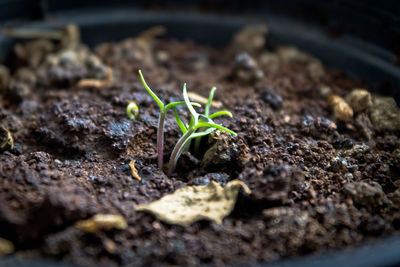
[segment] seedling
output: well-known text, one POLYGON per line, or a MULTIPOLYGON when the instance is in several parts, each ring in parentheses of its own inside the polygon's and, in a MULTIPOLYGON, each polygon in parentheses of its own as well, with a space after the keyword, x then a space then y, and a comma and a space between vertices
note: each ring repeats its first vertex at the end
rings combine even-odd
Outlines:
POLYGON ((189 102, 187 103, 184 101, 173 102, 166 105, 164 104, 150 88, 147 84, 142 74, 141 70, 139 70, 139 74, 142 82, 147 91, 153 98, 157 103, 160 109, 159 120, 158 119, 157 139, 157 143, 158 165, 159 167, 162 171, 164 162, 163 159, 164 137, 164 131, 165 117, 168 110, 177 106, 182 105, 188 105, 193 109, 192 105, 200 107, 199 103, 195 103, 189 102))
POLYGON ((130 101, 126 108, 126 112, 127 116, 132 120, 136 120, 139 115, 139 108, 137 104, 133 101, 130 101))
MULTIPOLYGON (((213 87, 210 92, 208 100, 204 110, 204 115, 205 117, 209 117, 210 108, 213 98, 214 94, 216 90, 216 87, 213 87)), ((200 137, 198 138, 196 138, 194 145, 194 150, 195 154, 199 155, 200 153, 200 146, 202 138, 200 137)), ((232 115, 230 112, 226 111, 228 116, 232 117, 232 115)), ((200 131, 203 129, 199 129, 200 131)))
POLYGON ((194 138, 198 138, 209 134, 215 130, 219 129, 229 133, 233 135, 238 135, 231 130, 216 123, 212 120, 216 117, 223 115, 233 116, 229 111, 224 110, 208 115, 215 88, 211 89, 209 100, 206 107, 205 114, 198 114, 193 107, 189 99, 187 92, 186 82, 183 87, 183 93, 184 101, 191 115, 190 121, 188 125, 185 125, 180 118, 174 107, 173 108, 174 113, 176 121, 181 130, 183 134, 176 144, 172 152, 168 165, 168 175, 170 176, 173 172, 176 166, 178 160, 180 156, 184 150, 189 141, 194 138))

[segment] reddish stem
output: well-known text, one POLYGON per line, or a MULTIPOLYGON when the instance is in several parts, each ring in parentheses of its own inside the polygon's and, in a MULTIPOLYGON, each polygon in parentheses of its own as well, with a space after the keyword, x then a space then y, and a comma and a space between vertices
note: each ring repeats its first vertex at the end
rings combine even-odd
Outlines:
POLYGON ((158 162, 158 166, 160 170, 163 170, 164 161, 163 160, 163 156, 164 138, 164 130, 165 112, 163 111, 159 113, 161 114, 160 115, 158 123, 157 140, 157 144, 158 162))

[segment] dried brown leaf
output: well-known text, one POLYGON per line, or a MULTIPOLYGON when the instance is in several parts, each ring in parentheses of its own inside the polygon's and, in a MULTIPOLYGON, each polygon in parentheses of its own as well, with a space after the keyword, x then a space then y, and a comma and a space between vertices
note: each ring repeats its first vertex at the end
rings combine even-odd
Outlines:
POLYGON ((189 186, 176 190, 175 192, 149 204, 139 205, 135 206, 137 211, 145 211, 151 213, 158 219, 167 223, 187 226, 197 221, 205 219, 221 224, 223 219, 224 218, 231 213, 235 205, 238 193, 241 187, 243 188, 246 194, 250 194, 251 192, 247 185, 238 180, 231 181, 224 187, 212 180, 207 186, 189 186))

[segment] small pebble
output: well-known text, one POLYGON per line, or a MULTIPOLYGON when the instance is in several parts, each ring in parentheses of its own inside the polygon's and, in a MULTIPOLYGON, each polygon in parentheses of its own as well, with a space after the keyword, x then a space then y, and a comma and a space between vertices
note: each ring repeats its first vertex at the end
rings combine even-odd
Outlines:
POLYGON ((355 89, 347 95, 345 99, 346 99, 347 103, 350 105, 354 112, 359 113, 369 109, 372 105, 371 93, 364 89, 355 89))
POLYGON ((283 105, 283 100, 281 96, 274 92, 271 88, 267 87, 265 88, 264 89, 262 95, 262 99, 274 109, 277 110, 281 109, 283 105))
POLYGON ((251 83, 260 80, 264 77, 264 74, 254 59, 247 53, 241 53, 236 56, 234 66, 234 77, 240 81, 244 83, 251 83))
POLYGON ((375 128, 379 131, 400 131, 400 110, 395 101, 392 97, 373 97, 373 105, 371 108, 370 117, 373 124, 375 128))
POLYGON ((335 118, 342 121, 347 122, 351 121, 353 117, 353 111, 352 109, 346 102, 342 97, 336 95, 332 95, 328 97, 328 103, 332 109, 334 114, 335 118))

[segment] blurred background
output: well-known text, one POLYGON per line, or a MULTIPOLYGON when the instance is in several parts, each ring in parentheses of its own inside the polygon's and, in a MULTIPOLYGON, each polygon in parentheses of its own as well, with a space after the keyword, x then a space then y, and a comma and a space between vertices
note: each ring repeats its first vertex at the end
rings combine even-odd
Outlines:
POLYGON ((200 0, 196 1, 174 0, 165 1, 161 0, 140 0, 136 1, 124 0, 111 1, 105 0, 92 1, 82 0, 59 1, 55 0, 0 0, 0 19, 1 23, 12 20, 34 20, 43 19, 57 13, 80 9, 93 9, 130 8, 148 10, 179 11, 189 11, 197 13, 209 13, 239 15, 265 15, 270 14, 286 16, 307 23, 322 27, 332 36, 343 34, 352 34, 386 48, 398 54, 400 53, 400 5, 398 1, 380 1, 368 0, 364 1, 350 0, 339 0, 321 1, 317 0, 267 1, 256 0, 252 1, 230 0, 200 0))
MULTIPOLYGON (((398 1, 381 1, 333 0, 329 1, 307 0, 277 1, 202 0, 195 1, 173 0, 166 1, 156 0, 141 0, 137 1, 121 0, 114 1, 100 0, 96 1, 78 0, 63 1, 49 0, 0 0, 0 26, 10 28, 26 27, 38 21, 45 22, 45 27, 61 26, 67 23, 76 23, 81 29, 83 42, 92 45, 100 42, 118 40, 137 34, 144 29, 158 24, 166 27, 168 35, 180 39, 192 39, 198 42, 214 45, 226 44, 236 31, 247 24, 259 23, 268 25, 270 42, 293 45, 319 58, 329 67, 345 70, 347 74, 365 79, 375 91, 392 96, 400 103, 400 5, 398 1)), ((4 61, 4 56, 7 52, 8 40, 0 40, 0 61, 4 61)))

